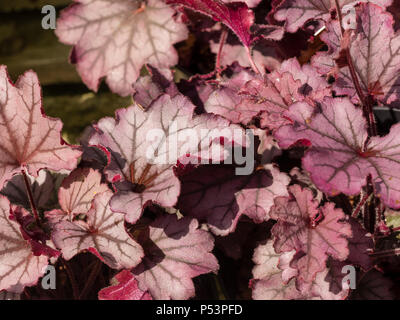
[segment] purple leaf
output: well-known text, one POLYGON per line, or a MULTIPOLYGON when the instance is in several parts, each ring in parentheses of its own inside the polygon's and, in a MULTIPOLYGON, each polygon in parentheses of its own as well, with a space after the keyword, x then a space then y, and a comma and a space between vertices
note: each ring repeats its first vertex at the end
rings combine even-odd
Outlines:
POLYGON ((393 300, 395 297, 393 290, 394 283, 387 277, 386 277, 379 271, 375 269, 371 269, 371 270, 364 274, 357 284, 356 290, 352 293, 351 300, 393 300))
MULTIPOLYGON (((40 170, 37 178, 27 175, 30 182, 32 192, 35 203, 38 209, 47 209, 51 201, 50 201, 53 196, 56 196, 55 188, 56 188, 56 178, 49 172, 44 170, 40 170)), ((7 182, 6 186, 1 190, 1 194, 5 196, 14 204, 23 206, 26 209, 30 209, 29 199, 26 192, 26 186, 22 175, 15 175, 11 180, 7 182)))
POLYGON ((293 104, 285 116, 292 120, 292 124, 280 128, 275 135, 281 147, 286 148, 298 141, 307 141, 311 146, 303 159, 303 166, 311 175, 312 180, 318 188, 330 195, 334 195, 340 192, 350 195, 358 194, 366 182, 367 175, 371 175, 376 195, 381 198, 386 205, 393 208, 400 208, 400 195, 397 186, 400 179, 397 168, 399 161, 399 146, 396 138, 400 131, 400 125, 392 126, 389 134, 383 137, 376 136, 370 138, 367 144, 366 122, 363 117, 361 109, 357 109, 347 98, 325 98, 317 109, 303 102, 293 104))
POLYGON ((165 68, 175 65, 179 59, 173 45, 174 44, 187 38, 187 31, 184 25, 174 20, 174 11, 159 0, 149 0, 145 2, 130 0, 109 1, 105 0, 76 0, 74 4, 62 12, 57 24, 56 33, 61 42, 74 46, 71 56, 72 62, 77 64, 77 69, 86 85, 91 89, 97 91, 101 78, 106 77, 107 83, 113 92, 126 96, 132 93, 132 85, 140 75, 140 70, 146 62, 156 67, 165 68))
POLYGON ((236 2, 225 4, 220 0, 167 0, 167 4, 180 4, 206 15, 212 18, 216 21, 224 23, 228 27, 236 34, 245 47, 250 47, 254 39, 250 31, 250 27, 254 24, 254 14, 244 2, 236 2))
POLYGON ((244 176, 239 175, 235 175, 235 168, 228 166, 203 166, 189 174, 182 177, 182 193, 179 199, 178 207, 185 215, 189 215, 202 221, 206 221, 212 231, 218 235, 226 235, 234 231, 241 216, 244 214, 253 219, 257 224, 269 219, 268 213, 273 203, 275 197, 287 195, 286 187, 289 182, 288 176, 277 169, 270 165, 266 165, 263 169, 257 170, 252 174, 244 176))

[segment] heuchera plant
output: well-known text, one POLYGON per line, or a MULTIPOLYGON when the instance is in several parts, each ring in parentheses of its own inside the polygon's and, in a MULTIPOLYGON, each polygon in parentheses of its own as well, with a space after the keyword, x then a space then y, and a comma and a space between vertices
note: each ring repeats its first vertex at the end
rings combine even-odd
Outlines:
POLYGON ((87 87, 96 92, 103 78, 114 94, 133 97, 133 105, 93 124, 82 138, 80 145, 70 145, 61 138, 62 122, 44 115, 39 79, 33 71, 27 71, 13 84, 4 65, 0 67, 0 298, 135 300, 207 298, 254 299, 394 299, 399 276, 400 184, 400 124, 377 123, 374 111, 381 106, 395 113, 400 107, 400 34, 393 20, 399 11, 399 3, 391 0, 356 1, 348 0, 249 0, 240 2, 228 0, 76 0, 61 12, 55 32, 61 42, 72 46, 70 58, 87 87), (196 73, 197 56, 191 57, 181 48, 194 39, 215 56, 215 63, 208 73, 196 73), (46 291, 40 283, 49 266, 56 266, 57 289, 46 291))

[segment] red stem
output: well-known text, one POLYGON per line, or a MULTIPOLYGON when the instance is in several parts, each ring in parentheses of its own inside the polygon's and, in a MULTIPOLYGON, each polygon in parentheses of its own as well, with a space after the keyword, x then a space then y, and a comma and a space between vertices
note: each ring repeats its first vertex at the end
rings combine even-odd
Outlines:
MULTIPOLYGON (((363 111, 367 119, 369 136, 373 136, 377 135, 377 130, 375 120, 371 103, 370 99, 364 96, 362 89, 360 85, 350 52, 348 47, 344 49, 346 56, 346 58, 349 69, 355 89, 363 107, 363 111)), ((342 37, 344 33, 342 19, 342 15, 340 7, 338 0, 335 0, 336 9, 340 25, 341 31, 342 37)))
POLYGON ((370 197, 371 193, 371 192, 364 194, 360 201, 359 202, 357 206, 353 212, 351 216, 354 218, 357 218, 360 211, 362 207, 368 199, 370 197))
POLYGON ((253 70, 256 74, 260 74, 260 72, 254 61, 249 47, 246 46, 245 49, 247 53, 248 58, 251 66, 253 70))
POLYGON ((216 75, 217 79, 220 79, 221 65, 221 56, 223 47, 226 41, 226 40, 228 33, 227 29, 224 29, 221 34, 221 35, 219 43, 219 48, 216 60, 216 68, 215 66, 216 71, 216 75))
POLYGON ((39 215, 35 204, 30 182, 24 169, 21 170, 24 180, 24 181, 30 204, 33 214, 38 225, 39 226, 41 226, 41 223, 39 215))
POLYGON ((369 253, 369 256, 376 258, 384 258, 392 256, 396 256, 400 255, 400 248, 395 248, 393 249, 386 250, 375 252, 369 253))

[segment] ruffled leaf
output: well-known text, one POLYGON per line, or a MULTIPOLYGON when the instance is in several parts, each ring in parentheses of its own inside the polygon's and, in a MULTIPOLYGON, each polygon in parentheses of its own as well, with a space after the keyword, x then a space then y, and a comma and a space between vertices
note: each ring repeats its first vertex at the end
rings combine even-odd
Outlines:
POLYGON ((0 283, 0 291, 5 290, 18 293, 22 292, 25 286, 31 286, 35 285, 40 277, 45 273, 48 263, 48 259, 45 255, 35 256, 33 252, 30 243, 25 239, 21 233, 20 225, 14 220, 10 219, 10 202, 4 196, 0 196, 0 283))
POLYGON ((295 103, 285 115, 293 123, 280 128, 275 135, 281 147, 286 148, 299 141, 307 141, 310 147, 303 159, 303 168, 310 172, 312 180, 320 190, 332 195, 342 192, 349 195, 358 194, 366 183, 367 176, 371 175, 376 195, 381 198, 387 206, 394 208, 400 208, 400 191, 398 187, 400 180, 399 169, 399 148, 398 137, 400 130, 400 125, 392 126, 389 134, 383 137, 371 137, 365 146, 367 136, 366 123, 361 110, 356 108, 347 98, 325 98, 321 104, 316 108, 304 103, 295 103))
POLYGON ((124 223, 124 215, 112 212, 109 206, 109 201, 114 193, 107 191, 95 196, 92 207, 87 214, 87 221, 78 220, 73 222, 67 221, 61 221, 55 225, 52 235, 52 239, 56 246, 61 249, 63 257, 68 260, 84 250, 88 250, 94 254, 110 267, 115 269, 128 268, 132 268, 140 262, 143 255, 143 250, 128 234, 125 230, 124 223))
POLYGON ((284 197, 279 197, 275 199, 275 203, 270 212, 271 218, 278 221, 271 230, 275 240, 274 247, 278 253, 296 250, 296 256, 291 263, 291 267, 296 269, 300 272, 297 278, 298 286, 303 282, 309 283, 313 281, 316 274, 322 271, 326 268, 326 262, 329 255, 338 261, 343 261, 348 257, 349 253, 347 237, 352 237, 351 228, 349 224, 341 221, 346 217, 341 209, 335 209, 333 203, 327 203, 322 207, 318 209, 318 203, 313 200, 313 195, 311 191, 307 189, 302 189, 299 185, 295 185, 288 188, 292 198, 284 197))

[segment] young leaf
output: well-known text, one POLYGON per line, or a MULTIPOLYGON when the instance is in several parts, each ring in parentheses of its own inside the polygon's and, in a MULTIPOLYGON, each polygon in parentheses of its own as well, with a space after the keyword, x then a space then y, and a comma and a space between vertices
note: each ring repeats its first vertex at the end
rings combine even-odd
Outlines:
POLYGON ((274 247, 278 253, 296 250, 296 257, 291 261, 291 266, 299 271, 297 279, 298 283, 304 282, 309 283, 313 281, 316 274, 322 271, 326 268, 326 263, 328 255, 340 261, 344 260, 348 257, 349 253, 347 237, 352 237, 351 229, 349 224, 341 221, 345 216, 341 209, 335 209, 333 203, 327 203, 322 207, 317 209, 318 203, 313 200, 313 195, 311 191, 307 189, 303 189, 297 185, 289 187, 291 198, 285 197, 276 197, 275 203, 270 212, 270 217, 278 221, 271 230, 275 238, 274 247))
MULTIPOLYGON (((257 247, 254 253, 253 258, 255 265, 253 269, 253 279, 251 280, 252 294, 252 298, 256 300, 281 300, 308 299, 300 292, 296 288, 294 279, 289 280, 287 283, 282 280, 283 272, 278 266, 281 259, 290 260, 294 253, 294 251, 281 254, 275 252, 272 241, 268 241, 268 242, 257 247)), ((293 275, 296 272, 292 269, 293 275)))
POLYGON ((25 240, 21 232, 20 225, 14 220, 10 219, 10 202, 4 196, 0 196, 0 283, 0 291, 5 290, 18 293, 22 292, 25 286, 31 286, 36 284, 38 279, 44 274, 48 263, 48 257, 43 255, 37 256, 34 255, 29 241, 25 240))
POLYGON ((19 78, 15 85, 11 82, 5 66, 0 66, 0 148, 1 152, 0 159, 0 189, 4 187, 5 182, 11 179, 13 175, 19 173, 26 168, 30 175, 37 178, 39 170, 44 168, 57 171, 64 169, 71 170, 75 168, 81 152, 75 147, 68 146, 61 138, 60 133, 62 126, 62 121, 46 117, 43 113, 41 102, 41 95, 39 82, 37 76, 33 71, 29 71, 19 78))
POLYGON ((182 177, 182 193, 179 199, 178 207, 184 215, 189 215, 202 221, 206 221, 211 230, 218 235, 226 235, 234 231, 241 216, 244 214, 248 216, 258 223, 269 219, 269 211, 272 205, 275 197, 287 195, 286 187, 289 182, 288 176, 277 169, 270 165, 266 165, 264 168, 256 171, 250 175, 235 175, 235 168, 228 166, 203 166, 189 174, 182 177))
POLYGON ((342 192, 349 195, 358 194, 364 184, 365 186, 367 176, 371 175, 375 193, 381 198, 387 206, 394 208, 400 208, 400 192, 398 186, 400 179, 397 168, 400 160, 398 155, 399 145, 397 137, 400 131, 400 125, 392 126, 389 134, 383 137, 371 137, 366 145, 365 144, 367 138, 366 123, 361 110, 356 108, 347 98, 325 98, 319 107, 315 108, 303 102, 293 104, 285 115, 294 123, 280 128, 275 135, 281 147, 286 148, 298 141, 307 141, 311 146, 303 159, 303 167, 310 172, 312 180, 320 190, 332 195, 342 192))
POLYGON ((127 222, 134 223, 140 217, 144 207, 152 201, 162 206, 169 207, 175 205, 180 191, 180 184, 174 173, 173 168, 179 159, 182 163, 200 159, 207 163, 211 160, 219 162, 225 159, 229 153, 220 142, 223 137, 225 146, 231 146, 234 140, 238 144, 243 144, 244 135, 242 128, 231 124, 221 117, 206 114, 193 117, 194 106, 185 97, 178 95, 171 97, 165 94, 152 103, 151 107, 144 112, 136 105, 117 111, 115 120, 111 118, 103 118, 96 126, 97 132, 90 140, 90 144, 102 146, 111 152, 111 162, 105 171, 109 181, 114 183, 118 191, 111 201, 112 211, 125 213, 127 222))
POLYGON ((138 286, 138 282, 130 271, 126 270, 123 270, 115 276, 111 281, 112 285, 108 287, 101 290, 98 294, 99 300, 152 300, 151 295, 146 291, 142 291, 138 286))
POLYGON ((141 264, 132 271, 139 283, 139 287, 143 290, 148 290, 153 298, 158 299, 175 299, 177 300, 188 299, 195 295, 195 289, 192 280, 194 277, 211 272, 216 272, 219 268, 217 260, 211 252, 214 245, 213 237, 206 231, 198 229, 198 223, 195 219, 191 219, 186 217, 178 220, 175 215, 163 215, 152 223, 147 231, 142 233, 139 240, 145 251, 145 256, 141 264))
POLYGON ((76 0, 74 4, 62 12, 57 24, 56 33, 61 42, 74 46, 71 55, 71 61, 77 64, 77 69, 86 85, 91 89, 97 91, 101 77, 106 77, 107 83, 112 91, 126 97, 132 92, 132 85, 140 75, 140 70, 146 62, 156 67, 165 68, 175 65, 179 59, 173 45, 174 44, 187 38, 187 30, 184 24, 174 21, 174 11, 159 0, 150 0, 146 1, 128 0, 111 1, 107 0, 76 0))
POLYGON ((55 225, 52 235, 52 239, 56 246, 61 249, 63 257, 67 260, 84 250, 88 250, 94 254, 110 267, 115 269, 128 268, 132 268, 138 264, 143 256, 143 250, 128 234, 125 230, 124 223, 124 217, 122 214, 114 213, 110 210, 109 203, 113 193, 110 191, 106 191, 95 196, 92 207, 87 214, 87 221, 78 220, 73 222, 67 221, 61 221, 55 225))

